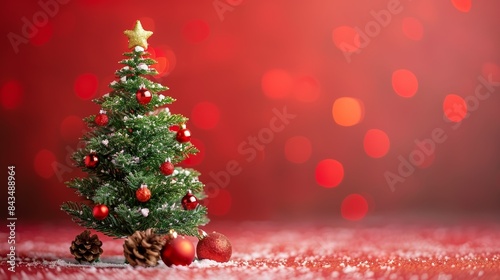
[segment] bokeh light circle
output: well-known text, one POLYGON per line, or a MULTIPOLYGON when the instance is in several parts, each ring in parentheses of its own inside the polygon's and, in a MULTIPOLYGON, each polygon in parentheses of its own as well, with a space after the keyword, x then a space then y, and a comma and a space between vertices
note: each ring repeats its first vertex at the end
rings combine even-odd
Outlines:
POLYGON ((417 41, 421 40, 423 36, 423 32, 424 32, 422 23, 417 19, 412 17, 407 17, 403 19, 402 24, 402 29, 405 36, 412 40, 417 41))
POLYGON ((280 99, 285 97, 289 95, 293 89, 293 80, 291 76, 287 71, 280 69, 271 69, 264 74, 262 78, 261 84, 263 92, 268 98, 275 99, 280 99))
POLYGON ((0 90, 0 100, 1 104, 4 109, 8 109, 10 110, 15 109, 20 106, 23 100, 23 88, 20 82, 16 80, 10 80, 3 84, 0 90))
POLYGON ((56 159, 56 158, 54 154, 50 151, 46 149, 41 149, 36 155, 34 159, 34 167, 36 174, 37 174, 43 178, 49 179, 52 175, 53 177, 54 171, 52 166, 56 159))
POLYGON ((316 79, 311 76, 303 76, 299 78, 298 78, 295 83, 295 95, 297 99, 298 100, 302 102, 313 102, 317 100, 319 98, 320 94, 320 90, 319 83, 316 79))
POLYGON ((490 62, 486 62, 485 64, 484 62, 481 68, 481 69, 483 77, 487 80, 492 80, 490 81, 499 82, 500 80, 500 68, 497 64, 490 62))
POLYGON ((466 13, 469 12, 472 6, 472 0, 451 0, 451 1, 453 5, 458 11, 466 13))
POLYGON ((192 112, 191 117, 193 124, 199 128, 204 129, 212 129, 217 126, 220 120, 220 111, 217 105, 211 102, 203 101, 205 102, 200 102, 194 106, 192 112))
POLYGON ((359 50, 360 46, 360 40, 359 33, 353 28, 349 26, 339 26, 334 29, 332 33, 332 38, 333 42, 338 49, 344 52, 355 52, 359 50))
POLYGON ((371 129, 366 132, 364 137, 363 146, 364 144, 364 149, 367 155, 374 158, 381 158, 387 154, 390 148, 390 140, 387 134, 383 131, 379 129, 371 129))
POLYGON ((368 211, 368 203, 366 199, 362 195, 358 194, 350 194, 342 201, 341 208, 341 214, 344 219, 352 221, 357 221, 363 219, 366 215, 368 211))
POLYGON ((338 186, 342 181, 344 177, 344 169, 342 164, 336 160, 330 159, 326 159, 319 162, 316 167, 315 174, 315 178, 317 183, 321 186, 326 188, 330 188, 338 186))
POLYGON ((359 99, 348 97, 342 97, 335 100, 333 104, 332 111, 333 118, 336 123, 342 126, 352 126, 357 124, 361 122, 364 116, 364 108, 363 104, 359 99))
POLYGON ((418 89, 418 81, 415 75, 410 70, 404 69, 399 69, 394 71, 392 75, 392 85, 395 92, 399 95, 403 97, 409 98, 415 95, 418 89))
POLYGON ((74 89, 77 96, 82 99, 86 100, 90 99, 95 96, 98 88, 98 79, 96 75, 91 73, 86 73, 78 76, 75 81, 74 85, 74 89))
POLYGON ((53 29, 53 25, 49 22, 48 22, 42 26, 36 28, 38 30, 35 34, 30 40, 30 43, 34 45, 35 46, 41 46, 45 44, 50 41, 50 40, 53 36, 54 31, 53 29))
POLYGON ((465 100, 461 97, 455 94, 447 94, 443 102, 443 108, 444 114, 446 118, 453 122, 460 122, 466 117, 467 113, 467 105, 465 100))
POLYGON ((293 136, 288 139, 285 143, 284 152, 285 152, 285 156, 287 160, 293 163, 303 163, 307 161, 310 157, 312 152, 312 146, 310 141, 307 137, 301 136, 293 136))

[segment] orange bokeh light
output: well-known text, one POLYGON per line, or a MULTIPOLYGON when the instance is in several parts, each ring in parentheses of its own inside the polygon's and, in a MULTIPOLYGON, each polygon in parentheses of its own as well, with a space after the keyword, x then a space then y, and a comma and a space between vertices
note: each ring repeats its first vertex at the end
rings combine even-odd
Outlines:
POLYGON ((350 194, 342 201, 341 208, 341 214, 344 219, 352 221, 357 221, 363 219, 366 215, 369 209, 367 200, 361 195, 357 194, 350 194))
POLYGON ((455 122, 460 122, 466 117, 467 113, 467 105, 464 99, 461 97, 455 94, 448 94, 445 98, 443 104, 443 110, 445 115, 450 121, 455 122))
POLYGON ((387 154, 390 148, 390 141, 388 135, 384 131, 377 129, 371 129, 366 132, 364 139, 364 149, 367 155, 374 158, 381 158, 387 154))
POLYGON ((347 26, 339 26, 333 30, 332 34, 332 38, 333 42, 338 49, 344 52, 355 52, 359 50, 360 46, 360 41, 359 34, 354 28, 347 26))
POLYGON ((333 104, 332 111, 333 118, 336 123, 342 126, 352 126, 357 124, 361 122, 364 116, 364 107, 362 103, 359 99, 348 97, 341 97, 336 100, 333 104))
POLYGON ((403 97, 409 98, 415 95, 418 89, 418 81, 415 75, 410 70, 404 69, 399 69, 394 71, 392 75, 392 85, 395 92, 399 95, 403 97))
POLYGON ((451 0, 452 3, 455 8, 461 12, 465 12, 463 13, 469 12, 472 6, 472 0, 451 0))
POLYGON ((279 69, 273 69, 268 71, 263 75, 261 83, 262 89, 266 96, 272 99, 278 99, 283 98, 289 95, 293 88, 293 80, 291 76, 287 71, 279 69))
POLYGON ((315 172, 315 176, 317 183, 321 186, 326 188, 330 188, 338 186, 342 181, 344 177, 344 170, 343 165, 339 162, 335 160, 331 159, 326 159, 321 161, 317 164, 315 172))
POLYGON ((296 163, 303 163, 307 161, 311 156, 312 148, 310 140, 306 137, 302 136, 295 136, 290 138, 286 141, 284 150, 286 159, 291 162, 296 163))

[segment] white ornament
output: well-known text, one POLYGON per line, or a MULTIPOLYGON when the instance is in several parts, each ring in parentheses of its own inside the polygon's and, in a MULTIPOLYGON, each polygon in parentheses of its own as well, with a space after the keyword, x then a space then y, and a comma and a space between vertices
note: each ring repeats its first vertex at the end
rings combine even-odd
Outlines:
POLYGON ((123 118, 124 121, 127 121, 128 119, 127 115, 126 117, 125 115, 123 118))
POLYGON ((165 97, 165 96, 161 94, 159 94, 159 99, 160 101, 166 98, 165 97))
POLYGON ((140 70, 147 70, 149 69, 148 65, 145 64, 145 63, 141 63, 137 65, 137 68, 140 70))
POLYGON ((144 48, 140 46, 136 46, 134 49, 135 52, 144 52, 144 48))
POLYGON ((144 208, 140 210, 141 214, 145 217, 148 217, 149 213, 149 209, 148 208, 144 208))
POLYGON ((174 176, 179 174, 179 171, 177 169, 173 171, 172 175, 174 175, 174 176))
POLYGON ((102 144, 105 144, 103 145, 108 146, 109 140, 105 139, 103 141, 102 139, 102 144))

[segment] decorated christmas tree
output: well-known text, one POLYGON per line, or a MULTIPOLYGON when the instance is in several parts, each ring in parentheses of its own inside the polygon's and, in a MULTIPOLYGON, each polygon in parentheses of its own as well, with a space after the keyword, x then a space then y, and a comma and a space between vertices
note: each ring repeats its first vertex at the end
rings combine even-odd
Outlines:
POLYGON ((150 233, 165 235, 173 230, 178 234, 201 237, 198 227, 208 222, 206 208, 197 202, 204 197, 203 184, 198 180, 199 173, 194 170, 180 167, 181 161, 198 151, 190 142, 191 133, 186 127, 187 118, 181 115, 171 113, 166 106, 176 100, 163 94, 168 88, 149 79, 159 73, 151 66, 157 62, 149 57, 147 40, 153 33, 144 29, 138 20, 134 29, 123 32, 129 39, 129 52, 124 53, 125 59, 119 62, 125 66, 115 72, 117 79, 110 84, 111 91, 94 101, 102 107, 98 114, 90 116, 84 119, 90 129, 83 137, 85 147, 75 152, 73 158, 77 164, 88 176, 71 180, 66 184, 86 201, 64 203, 61 208, 71 216, 73 221, 86 228, 95 230, 116 238, 129 237, 138 231, 150 233))

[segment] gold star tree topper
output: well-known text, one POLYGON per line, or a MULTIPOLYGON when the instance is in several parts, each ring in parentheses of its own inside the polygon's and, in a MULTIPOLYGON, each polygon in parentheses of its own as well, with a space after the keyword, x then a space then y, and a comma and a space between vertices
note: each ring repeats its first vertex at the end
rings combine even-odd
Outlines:
POLYGON ((129 39, 129 43, 128 47, 133 48, 137 46, 140 46, 147 50, 148 45, 147 40, 153 33, 154 32, 144 30, 140 21, 138 19, 133 30, 125 30, 124 33, 129 39))

